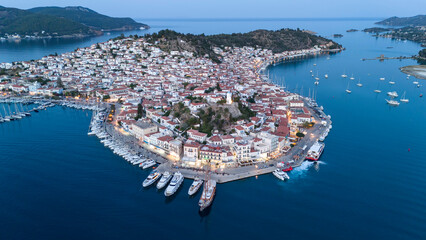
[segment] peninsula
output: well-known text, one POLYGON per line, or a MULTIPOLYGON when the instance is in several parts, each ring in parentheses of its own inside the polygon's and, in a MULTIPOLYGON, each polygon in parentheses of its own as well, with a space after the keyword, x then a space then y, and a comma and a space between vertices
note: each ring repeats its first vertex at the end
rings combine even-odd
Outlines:
POLYGON ((52 37, 59 38, 81 37, 101 35, 107 31, 120 31, 150 28, 145 24, 139 23, 130 18, 116 18, 103 15, 96 12, 90 9, 82 7, 40 7, 27 10, 23 10, 15 8, 8 8, 0 6, 0 36, 2 39, 41 38, 48 38, 52 37))
POLYGON ((3 76, 0 87, 3 92, 3 101, 24 101, 36 101, 46 106, 59 105, 94 110, 88 134, 98 136, 103 144, 133 164, 147 170, 159 164, 142 184, 145 188, 159 180, 157 188, 166 187, 165 196, 174 195, 185 177, 195 180, 188 193, 193 195, 205 180, 203 192, 199 204, 202 211, 212 203, 217 183, 223 183, 263 174, 272 173, 281 180, 290 179, 286 173, 301 164, 305 159, 315 161, 319 159, 325 147, 324 140, 331 128, 331 119, 314 100, 288 91, 283 87, 270 83, 268 78, 263 74, 269 65, 342 50, 340 45, 330 40, 300 30, 282 29, 277 31, 259 30, 242 34, 199 35, 183 34, 168 30, 142 37, 135 36, 121 37, 56 56, 47 56, 35 61, 0 64, 3 76))

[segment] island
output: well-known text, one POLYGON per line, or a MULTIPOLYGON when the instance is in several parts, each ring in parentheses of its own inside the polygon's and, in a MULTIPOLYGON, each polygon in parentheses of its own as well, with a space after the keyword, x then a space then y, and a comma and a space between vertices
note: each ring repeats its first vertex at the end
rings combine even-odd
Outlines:
POLYGON ((367 28, 362 31, 372 33, 377 37, 382 37, 389 38, 397 40, 408 40, 424 44, 426 43, 426 15, 417 15, 419 16, 409 17, 404 18, 392 17, 378 22, 375 24, 390 26, 402 26, 399 28, 385 28, 379 27, 367 28))
POLYGON ((108 31, 121 31, 139 29, 146 29, 150 27, 145 24, 139 23, 130 18, 116 18, 103 15, 96 12, 90 9, 82 7, 41 7, 24 10, 0 6, 0 39, 18 39, 25 38, 29 39, 40 38, 67 38, 84 37, 100 35, 108 31))
MULTIPOLYGON (((331 128, 331 119, 313 99, 296 94, 270 82, 265 72, 270 65, 325 54, 342 51, 342 46, 328 39, 299 30, 283 29, 275 31, 258 30, 247 33, 210 35, 181 34, 171 30, 165 30, 144 36, 121 36, 108 41, 59 55, 46 56, 38 60, 0 64, 2 79, 0 86, 1 94, 0 101, 11 102, 36 102, 41 105, 35 109, 40 111, 56 104, 68 107, 94 110, 88 133, 99 137, 102 143, 131 163, 145 169, 155 168, 143 182, 143 186, 147 187, 158 181, 157 189, 166 188, 164 193, 166 197, 173 195, 181 185, 184 178, 195 179, 188 192, 191 196, 205 183, 199 203, 200 212, 209 207, 216 191, 216 184, 272 173, 280 180, 289 180, 287 172, 300 165, 305 160, 316 161, 320 158, 325 146, 323 142, 331 128)), ((11 113, 2 120, 20 119, 15 115, 26 113, 11 113)))

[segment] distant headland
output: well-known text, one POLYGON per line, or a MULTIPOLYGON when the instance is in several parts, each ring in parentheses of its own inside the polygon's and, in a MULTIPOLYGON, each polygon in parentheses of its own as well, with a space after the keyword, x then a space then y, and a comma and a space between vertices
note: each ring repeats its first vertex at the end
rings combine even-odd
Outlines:
POLYGON ((74 7, 39 7, 25 10, 0 6, 0 35, 1 39, 18 39, 25 38, 29 39, 46 38, 72 38, 94 36, 101 35, 105 32, 112 31, 123 31, 141 29, 149 29, 148 25, 137 22, 130 18, 116 18, 100 14, 88 8, 78 6, 74 7))

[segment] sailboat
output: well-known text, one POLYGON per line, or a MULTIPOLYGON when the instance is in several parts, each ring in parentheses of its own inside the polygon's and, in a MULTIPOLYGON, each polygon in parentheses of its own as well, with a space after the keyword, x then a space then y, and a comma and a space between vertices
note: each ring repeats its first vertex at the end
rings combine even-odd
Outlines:
POLYGON ((391 100, 385 99, 388 104, 392 106, 399 106, 400 104, 398 101, 390 99, 391 100))
POLYGON ((351 90, 349 88, 349 83, 351 82, 348 82, 348 85, 346 90, 345 90, 349 95, 351 92, 351 90))
POLYGON ((346 78, 347 76, 344 72, 341 76, 342 78, 346 78))
POLYGON ((356 78, 353 77, 353 73, 350 78, 350 80, 354 80, 356 78))
POLYGON ((362 87, 363 86, 360 82, 360 78, 359 81, 357 84, 358 87, 362 87))
POLYGON ((396 83, 393 81, 389 81, 389 84, 394 85, 396 83))
POLYGON ((401 102, 408 103, 409 101, 409 99, 405 98, 406 94, 406 92, 405 90, 400 100, 401 102))
POLYGON ((324 77, 327 78, 328 78, 328 74, 325 74, 324 77))
POLYGON ((379 82, 376 90, 373 91, 376 93, 381 93, 381 90, 379 88, 380 82, 379 82))

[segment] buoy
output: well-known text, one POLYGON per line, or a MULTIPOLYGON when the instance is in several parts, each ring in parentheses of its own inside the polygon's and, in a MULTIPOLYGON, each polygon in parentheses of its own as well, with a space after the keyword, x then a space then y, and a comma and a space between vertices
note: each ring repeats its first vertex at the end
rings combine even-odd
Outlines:
POLYGON ((408 148, 408 152, 410 152, 410 148, 408 148))

